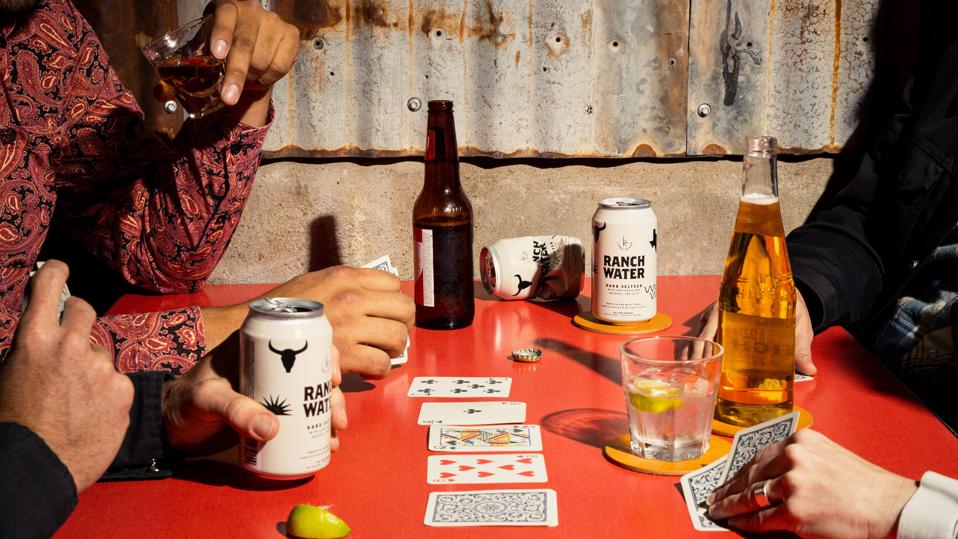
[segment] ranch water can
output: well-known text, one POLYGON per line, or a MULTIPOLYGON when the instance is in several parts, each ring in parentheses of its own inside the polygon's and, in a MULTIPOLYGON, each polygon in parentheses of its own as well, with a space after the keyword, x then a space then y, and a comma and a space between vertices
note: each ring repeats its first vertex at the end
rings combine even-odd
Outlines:
POLYGON ((269 479, 296 479, 310 476, 327 465, 330 458, 332 368, 331 364, 332 330, 320 302, 290 298, 270 298, 254 301, 249 306, 249 313, 241 329, 240 346, 241 361, 240 392, 263 405, 279 419, 280 427, 275 438, 267 442, 244 438, 240 446, 240 463, 246 469, 269 479))
POLYGON ((656 217, 648 200, 632 198, 608 198, 600 201, 592 220, 593 244, 592 313, 599 320, 614 324, 629 324, 649 320, 656 315, 656 260, 657 248, 656 217))

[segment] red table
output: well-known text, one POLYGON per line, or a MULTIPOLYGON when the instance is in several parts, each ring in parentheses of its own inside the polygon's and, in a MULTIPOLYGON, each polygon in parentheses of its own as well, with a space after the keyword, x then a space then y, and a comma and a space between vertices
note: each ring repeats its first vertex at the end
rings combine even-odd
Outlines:
MULTIPOLYGON (((353 527, 353 537, 609 537, 631 535, 647 537, 701 536, 693 530, 675 477, 648 476, 623 469, 602 458, 604 442, 628 429, 620 386, 618 348, 624 337, 591 333, 574 327, 569 320, 576 310, 589 307, 586 295, 576 303, 503 302, 483 296, 477 300, 475 323, 468 329, 446 332, 415 329, 408 363, 380 382, 348 376, 344 384, 348 402, 349 427, 329 467, 307 482, 270 490, 255 486, 228 459, 191 464, 174 479, 97 484, 80 495, 78 507, 59 535, 66 537, 280 537, 280 526, 295 503, 327 505, 353 527), (404 396, 414 375, 512 376, 511 400, 528 402, 527 423, 541 423, 548 484, 435 486, 426 484, 427 427, 416 425, 420 405, 429 399, 412 399, 404 396), (559 524, 558 528, 429 528, 422 524, 429 491, 479 490, 486 488, 552 488, 558 492, 559 524), (512 349, 534 345, 545 351, 539 364, 519 364, 506 360, 512 349)), ((958 440, 868 353, 844 332, 835 328, 816 338, 813 352, 820 372, 816 380, 796 386, 796 402, 814 414, 814 428, 879 465, 915 479, 928 468, 958 478, 958 440)), ((674 317, 670 334, 687 333, 689 320, 715 298, 719 279, 713 276, 659 278, 659 310, 674 317)), ((262 285, 212 286, 200 294, 160 297, 126 296, 114 308, 114 312, 141 312, 191 304, 211 305, 237 303, 268 289, 262 285)))

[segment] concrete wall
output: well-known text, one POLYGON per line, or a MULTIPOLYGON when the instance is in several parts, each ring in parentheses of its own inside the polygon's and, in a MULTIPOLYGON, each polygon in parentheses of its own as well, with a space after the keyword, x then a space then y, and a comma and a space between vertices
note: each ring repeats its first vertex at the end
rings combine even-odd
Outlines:
MULTIPOLYGON (((735 215, 741 179, 741 162, 734 160, 703 160, 676 162, 634 162, 612 166, 573 165, 544 168, 506 162, 491 169, 462 163, 461 180, 474 208, 476 269, 480 248, 504 237, 557 233, 579 237, 591 254, 590 218, 600 197, 633 196, 650 199, 658 218, 659 274, 704 274, 721 273, 735 215)), ((423 182, 423 165, 413 161, 366 165, 349 162, 296 163, 278 162, 261 166, 253 193, 231 244, 210 282, 220 283, 281 282, 303 272, 337 264, 360 265, 384 254, 390 255, 402 278, 412 277, 411 209, 423 182)), ((818 197, 832 171, 832 158, 815 158, 797 162, 779 162, 779 180, 786 230, 799 226, 818 197)), ((546 162, 550 165, 561 165, 563 161, 546 162)))

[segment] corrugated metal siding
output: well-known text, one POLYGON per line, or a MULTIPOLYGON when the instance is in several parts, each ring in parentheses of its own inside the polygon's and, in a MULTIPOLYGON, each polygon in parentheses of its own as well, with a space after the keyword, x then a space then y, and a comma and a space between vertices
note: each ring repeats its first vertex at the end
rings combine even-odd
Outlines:
MULTIPOLYGON (((857 123, 857 108, 872 79, 872 52, 867 37, 879 0, 846 1, 722 0, 590 0, 274 0, 275 10, 300 27, 303 39, 300 57, 292 73, 275 87, 274 98, 278 115, 265 147, 268 156, 385 156, 422 154, 427 100, 450 99, 456 102, 457 130, 463 155, 574 157, 642 157, 740 153, 746 134, 773 133, 787 152, 838 151, 857 123), (411 112, 407 104, 416 97, 424 106, 411 112), (698 111, 704 103, 711 111, 704 118, 698 111)), ((199 14, 207 0, 177 0, 182 22, 199 14)))

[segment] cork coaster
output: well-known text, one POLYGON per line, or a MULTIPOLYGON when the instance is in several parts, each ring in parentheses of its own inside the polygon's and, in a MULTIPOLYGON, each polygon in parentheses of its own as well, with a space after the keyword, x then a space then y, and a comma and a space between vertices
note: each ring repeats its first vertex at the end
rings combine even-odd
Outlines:
POLYGON ((702 456, 696 459, 681 461, 664 461, 645 459, 632 453, 630 445, 630 434, 625 434, 614 439, 604 447, 603 454, 610 461, 629 470, 656 475, 681 475, 698 469, 717 460, 730 452, 731 445, 728 440, 714 435, 710 435, 709 448, 702 456))
MULTIPOLYGON (((743 426, 734 425, 713 419, 712 430, 713 434, 723 436, 734 437, 735 433, 747 427, 743 426)), ((800 413, 796 430, 806 428, 811 426, 813 422, 813 416, 808 410, 795 405, 794 409, 800 413)))
POLYGON ((604 322, 594 317, 590 310, 576 315, 573 319, 573 324, 581 328, 595 332, 610 334, 629 334, 634 335, 652 333, 667 329, 672 325, 672 321, 671 317, 663 313, 659 312, 652 318, 646 321, 624 324, 615 324, 604 322))

